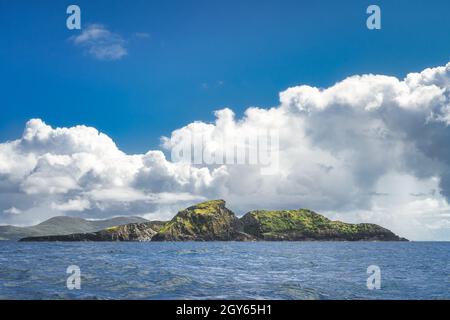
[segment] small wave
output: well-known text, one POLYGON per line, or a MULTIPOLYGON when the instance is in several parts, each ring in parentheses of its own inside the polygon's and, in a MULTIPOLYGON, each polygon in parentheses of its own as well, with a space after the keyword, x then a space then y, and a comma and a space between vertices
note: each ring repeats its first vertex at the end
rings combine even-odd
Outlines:
POLYGON ((317 290, 313 288, 304 287, 298 284, 282 284, 280 289, 279 292, 283 295, 285 295, 287 299, 298 300, 322 300, 326 298, 327 297, 323 294, 322 294, 317 290))

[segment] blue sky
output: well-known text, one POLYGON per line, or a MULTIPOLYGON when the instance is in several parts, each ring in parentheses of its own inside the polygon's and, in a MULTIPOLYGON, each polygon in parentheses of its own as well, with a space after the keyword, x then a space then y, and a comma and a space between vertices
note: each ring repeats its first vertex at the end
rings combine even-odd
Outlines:
POLYGON ((152 219, 169 219, 181 208, 205 199, 225 198, 228 206, 239 214, 255 209, 281 209, 308 208, 342 221, 378 223, 410 239, 450 239, 450 80, 449 1, 276 1, 272 0, 194 1, 16 1, 0 0, 0 224, 30 225, 58 215, 70 215, 88 218, 104 218, 116 215, 137 215, 152 219), (280 144, 275 173, 265 176, 253 165, 183 164, 169 157, 183 138, 200 133, 205 147, 228 149, 233 139, 221 139, 229 133, 243 138, 255 129, 279 132, 280 144), (81 7, 82 30, 68 30, 66 9, 71 3, 81 7), (381 9, 381 31, 366 28, 367 7, 376 3, 381 9), (169 137, 162 148, 160 136, 169 137), (93 127, 109 136, 99 135, 95 129, 75 125, 93 127))
POLYGON ((326 87, 352 74, 377 73, 403 77, 406 73, 447 63, 450 50, 448 15, 450 7, 449 1, 268 1, 263 0, 229 1, 75 1, 0 1, 0 85, 2 93, 0 115, 0 141, 19 138, 26 120, 37 117, 54 126, 91 125, 111 136, 120 148, 128 152, 144 152, 158 146, 160 136, 195 120, 212 121, 214 110, 228 105, 239 115, 249 106, 269 107, 278 104, 278 93, 290 86, 304 84, 326 87), (78 4, 82 11, 82 28, 97 22, 124 39, 128 55, 114 61, 99 61, 83 53, 83 49, 73 45, 69 39, 80 32, 68 30, 65 25, 67 5, 78 4), (365 26, 367 5, 377 3, 382 9, 382 30, 370 31, 365 26), (140 38, 136 33, 149 35, 140 38))

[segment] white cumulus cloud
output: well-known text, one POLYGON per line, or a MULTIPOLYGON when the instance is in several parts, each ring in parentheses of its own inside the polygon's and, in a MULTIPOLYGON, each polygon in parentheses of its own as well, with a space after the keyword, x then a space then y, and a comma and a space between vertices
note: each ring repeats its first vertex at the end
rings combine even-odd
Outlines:
MULTIPOLYGON (((173 131, 171 135, 162 139, 162 150, 152 150, 144 154, 130 155, 121 151, 109 137, 90 127, 52 128, 37 118, 29 121, 20 139, 0 144, 0 213, 0 223, 32 223, 62 213, 94 218, 128 214, 156 218, 169 218, 185 205, 209 198, 224 198, 239 215, 256 208, 294 208, 305 207, 345 221, 378 223, 410 239, 429 239, 450 240, 450 150, 447 146, 450 139, 450 64, 410 74, 403 79, 381 75, 361 75, 348 77, 328 88, 319 88, 303 85, 290 88, 280 93, 280 105, 268 109, 253 107, 246 110, 244 117, 236 119, 232 109, 217 110, 215 123, 195 122, 173 131), (171 161, 167 157, 185 136, 200 135, 205 149, 224 152, 229 146, 225 136, 247 136, 256 130, 276 130, 279 134, 279 168, 275 175, 263 175, 257 166, 241 164, 193 164, 171 161), (20 203, 21 212, 11 216, 7 211, 20 203)), ((79 42, 87 42, 105 33, 100 29, 80 36, 79 42)))

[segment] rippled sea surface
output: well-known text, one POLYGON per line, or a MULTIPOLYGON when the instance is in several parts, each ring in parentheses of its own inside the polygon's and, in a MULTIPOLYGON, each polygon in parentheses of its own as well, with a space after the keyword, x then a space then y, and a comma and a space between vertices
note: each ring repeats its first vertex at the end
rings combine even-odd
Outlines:
POLYGON ((24 243, 0 241, 0 299, 7 299, 450 299, 450 242, 375 243, 361 242, 274 242, 240 243, 236 242, 176 243, 24 243), (66 286, 67 277, 66 270, 69 265, 78 265, 81 270, 81 290, 69 290, 66 286), (371 264, 381 268, 381 288, 377 290, 367 290, 367 268, 371 264))

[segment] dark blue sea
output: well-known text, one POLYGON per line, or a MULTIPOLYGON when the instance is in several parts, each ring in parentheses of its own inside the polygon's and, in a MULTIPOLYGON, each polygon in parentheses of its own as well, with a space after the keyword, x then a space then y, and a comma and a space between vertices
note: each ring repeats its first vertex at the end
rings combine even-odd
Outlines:
POLYGON ((450 299, 450 243, 446 242, 371 242, 267 242, 245 243, 234 242, 180 243, 136 243, 132 242, 104 243, 25 243, 0 241, 0 299, 450 299), (81 289, 69 290, 65 284, 69 276, 66 272, 69 265, 79 266, 81 273, 81 289), (367 268, 371 265, 379 266, 380 289, 369 290, 367 286, 367 268))

